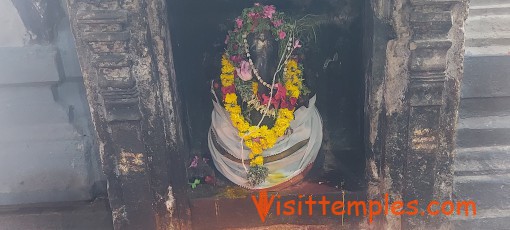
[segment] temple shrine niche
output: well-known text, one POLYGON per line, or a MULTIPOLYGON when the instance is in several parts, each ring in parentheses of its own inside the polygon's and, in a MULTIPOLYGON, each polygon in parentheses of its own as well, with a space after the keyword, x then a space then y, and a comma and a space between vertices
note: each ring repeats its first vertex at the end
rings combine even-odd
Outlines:
MULTIPOLYGON (((365 188, 365 157, 363 149, 363 98, 364 92, 362 68, 362 3, 358 1, 272 1, 267 3, 275 6, 277 12, 282 12, 292 21, 305 20, 309 31, 302 33, 299 56, 302 62, 304 83, 310 90, 323 123, 322 144, 311 169, 304 179, 304 183, 314 183, 332 189, 357 191, 365 188)), ((187 1, 174 1, 169 3, 169 19, 176 73, 185 108, 187 139, 191 147, 190 159, 202 158, 211 159, 208 143, 213 107, 211 89, 211 80, 218 80, 221 73, 221 60, 227 47, 225 37, 235 26, 235 22, 244 8, 252 7, 255 2, 222 1, 195 3, 187 1)), ((212 161, 189 170, 188 176, 192 184, 198 177, 203 183, 192 190, 191 197, 207 197, 219 194, 223 189, 235 185, 216 171, 212 161), (206 177, 210 179, 214 177, 214 186, 204 183, 206 177)), ((267 66, 258 72, 270 73, 266 69, 275 69, 276 65, 266 61, 267 66)), ((252 34, 247 40, 250 44, 254 43, 252 34)), ((259 88, 269 89, 260 84, 259 88)))

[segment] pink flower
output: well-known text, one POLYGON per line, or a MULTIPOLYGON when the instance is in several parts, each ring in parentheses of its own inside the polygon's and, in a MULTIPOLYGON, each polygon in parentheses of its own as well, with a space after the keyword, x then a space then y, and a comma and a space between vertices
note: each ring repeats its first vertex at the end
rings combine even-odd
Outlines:
POLYGON ((253 19, 257 18, 257 13, 253 12, 249 12, 247 15, 253 20, 253 19))
POLYGON ((196 168, 198 165, 199 157, 197 156, 195 156, 190 164, 189 168, 196 168))
POLYGON ((226 44, 228 44, 229 38, 229 36, 227 35, 224 42, 226 44))
POLYGON ((299 40, 295 40, 294 45, 294 49, 297 48, 299 48, 303 46, 301 45, 299 40))
POLYGON ((293 97, 292 97, 288 100, 290 101, 282 100, 281 103, 281 108, 286 108, 292 110, 296 109, 295 108, 295 104, 296 106, 297 99, 293 97))
POLYGON ((277 90, 277 91, 274 97, 277 100, 285 100, 287 92, 285 87, 280 83, 277 83, 275 86, 275 87, 277 90))
POLYGON ((282 25, 283 23, 281 19, 279 20, 277 20, 272 22, 275 27, 278 27, 282 25))
POLYGON ((290 100, 291 105, 295 106, 297 102, 297 98, 293 97, 291 97, 290 100))
POLYGON ((236 22, 238 28, 241 28, 243 24, 243 20, 239 18, 236 18, 235 22, 236 22))
POLYGON ((278 109, 279 108, 280 100, 275 99, 274 97, 270 99, 272 100, 270 102, 269 99, 270 97, 265 94, 262 94, 262 102, 263 100, 262 104, 266 106, 267 106, 269 102, 274 106, 274 108, 278 109))
POLYGON ((268 5, 270 6, 264 6, 263 9, 264 17, 269 18, 271 19, 273 15, 276 11, 275 7, 272 5, 268 5))
POLYGON ((269 96, 265 95, 267 94, 263 94, 261 95, 262 99, 262 104, 266 106, 267 106, 267 105, 269 102, 269 96))
POLYGON ((236 68, 237 75, 244 81, 246 81, 251 80, 253 76, 252 75, 252 70, 250 64, 246 61, 242 60, 240 64, 240 68, 236 68))
POLYGON ((230 60, 233 62, 237 63, 241 62, 242 58, 238 55, 232 55, 234 56, 230 56, 230 60))
POLYGON ((279 31, 278 35, 279 37, 279 39, 284 39, 286 37, 286 33, 283 31, 279 31))
POLYGON ((223 100, 225 100, 227 94, 230 93, 235 93, 235 85, 233 84, 231 85, 226 87, 222 87, 221 89, 223 96, 223 100))
POLYGON ((281 108, 290 109, 290 107, 289 102, 288 104, 286 100, 282 100, 281 103, 281 108))

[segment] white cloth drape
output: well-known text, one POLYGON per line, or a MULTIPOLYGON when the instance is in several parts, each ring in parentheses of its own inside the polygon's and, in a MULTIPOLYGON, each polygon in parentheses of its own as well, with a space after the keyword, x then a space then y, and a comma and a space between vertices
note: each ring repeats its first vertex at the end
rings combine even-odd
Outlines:
POLYGON ((292 132, 279 139, 273 148, 265 150, 262 154, 264 157, 274 155, 282 152, 286 150, 300 142, 308 139, 308 143, 301 148, 285 158, 263 164, 269 169, 269 176, 264 182, 255 187, 250 187, 247 180, 246 170, 241 163, 233 161, 222 155, 220 151, 216 148, 213 142, 214 141, 230 154, 238 159, 245 159, 245 163, 249 162, 248 154, 251 152, 245 145, 242 150, 241 139, 238 135, 238 131, 232 124, 227 111, 218 103, 213 100, 214 108, 212 114, 212 119, 211 130, 215 137, 209 131, 208 144, 215 166, 223 175, 236 184, 245 188, 258 189, 269 188, 275 186, 291 179, 302 172, 305 168, 315 160, 321 145, 322 139, 322 121, 319 113, 315 106, 316 97, 315 96, 310 99, 308 108, 303 106, 299 108, 294 112, 295 118, 290 124, 290 128, 292 132))

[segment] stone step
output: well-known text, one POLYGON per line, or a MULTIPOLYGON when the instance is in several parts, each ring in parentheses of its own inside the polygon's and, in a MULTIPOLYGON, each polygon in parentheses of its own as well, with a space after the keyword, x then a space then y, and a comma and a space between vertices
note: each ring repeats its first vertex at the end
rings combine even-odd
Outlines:
POLYGON ((2 125, 6 124, 19 125, 25 124, 56 123, 69 120, 67 108, 66 108, 55 101, 54 94, 50 86, 40 86, 20 87, 14 87, 2 88, 0 91, 0 121, 2 125))
POLYGON ((496 97, 510 97, 510 70, 509 66, 510 60, 510 56, 492 56, 480 57, 466 57, 464 63, 464 75, 461 88, 461 98, 496 97))
POLYGON ((5 230, 95 230, 109 230, 113 229, 111 212, 108 204, 108 200, 104 199, 99 199, 95 201, 66 202, 46 203, 23 205, 0 206, 0 229, 5 230))
MULTIPOLYGON (((213 229, 287 229, 281 227, 289 225, 293 227, 297 225, 305 226, 309 225, 313 225, 325 227, 320 229, 352 229, 356 226, 363 220, 364 216, 349 215, 341 216, 330 213, 323 215, 320 210, 317 211, 313 210, 312 216, 307 216, 292 215, 288 216, 284 215, 277 215, 276 208, 277 202, 275 201, 270 208, 267 218, 263 224, 251 199, 251 195, 257 195, 257 192, 238 192, 238 193, 237 197, 226 197, 222 195, 217 195, 206 197, 190 199, 190 208, 192 215, 191 219, 193 229, 202 229, 206 230, 213 229), (329 228, 325 226, 334 226, 333 228, 329 228)), ((270 195, 278 194, 277 200, 284 202, 290 200, 299 200, 299 194, 312 195, 313 199, 324 197, 331 201, 335 201, 340 200, 346 203, 354 200, 358 201, 367 199, 365 191, 343 191, 337 188, 311 181, 303 181, 303 182, 291 187, 280 190, 276 193, 270 193, 270 195)), ((308 213, 308 206, 303 206, 302 214, 308 213)))
POLYGON ((510 210, 489 210, 487 211, 482 211, 479 215, 477 212, 477 217, 469 217, 458 219, 453 218, 454 222, 455 229, 470 230, 479 230, 483 229, 492 230, 507 230, 510 225, 510 210))
POLYGON ((500 129, 457 129, 457 139, 456 144, 458 148, 480 147, 483 146, 496 146, 507 145, 510 141, 510 129, 506 128, 507 129, 502 128, 500 129))
POLYGON ((510 116, 485 116, 483 117, 468 117, 459 119, 457 129, 457 146, 463 148, 478 147, 501 146, 507 146, 510 142, 510 116))
POLYGON ((466 47, 465 49, 465 53, 466 57, 485 56, 504 56, 508 55, 510 50, 510 46, 496 45, 491 45, 493 46, 477 47, 466 47))
POLYGON ((29 85, 54 84, 58 82, 61 77, 57 62, 58 58, 58 54, 56 48, 50 45, 51 46, 30 45, 32 46, 20 47, 0 47, 0 68, 2 71, 2 76, 0 79, 0 85, 9 84, 25 84, 29 85))
POLYGON ((470 10, 465 29, 466 33, 466 56, 485 56, 508 55, 510 48, 510 1, 489 0, 475 1, 474 0, 470 2, 470 10))
POLYGON ((510 33, 508 32, 499 32, 496 34, 491 34, 491 32, 485 32, 487 33, 473 35, 466 38, 465 41, 465 45, 470 49, 473 47, 492 47, 497 46, 501 48, 508 54, 508 49, 505 48, 510 47, 510 33))
POLYGON ((508 0, 470 0, 469 4, 470 8, 475 7, 481 7, 495 5, 500 5, 509 3, 508 0))
POLYGON ((343 227, 341 224, 337 225, 306 225, 302 224, 298 225, 292 224, 277 224, 279 225, 274 225, 258 227, 253 227, 245 228, 247 227, 239 228, 225 228, 225 230, 313 230, 328 230, 335 229, 339 230, 346 229, 353 229, 357 226, 344 225, 343 227))
POLYGON ((470 6, 469 13, 469 19, 472 19, 473 17, 482 16, 491 16, 498 15, 496 16, 505 15, 510 15, 510 3, 503 3, 505 4, 486 5, 470 6))
POLYGON ((84 139, 83 134, 80 134, 78 130, 72 124, 65 122, 67 123, 52 123, 42 124, 12 125, 4 125, 0 131, 0 144, 3 144, 11 142, 30 142, 53 141, 65 141, 82 140, 84 139))
POLYGON ((473 117, 463 118, 459 119, 457 129, 510 129, 510 116, 485 116, 483 117, 473 117))
POLYGON ((460 103, 459 114, 459 119, 467 118, 471 117, 498 116, 510 116, 510 97, 496 97, 494 98, 467 98, 461 99, 460 103))
POLYGON ((494 217, 495 215, 488 213, 484 216, 483 210, 510 210, 510 173, 506 173, 502 174, 484 175, 462 176, 455 176, 454 181, 454 199, 457 201, 473 201, 476 203, 477 211, 477 217, 483 218, 484 217, 494 217))
MULTIPOLYGON (((510 20, 510 14, 497 14, 475 15, 470 15, 466 21, 466 34, 468 38, 477 35, 479 36, 486 35, 484 36, 493 35, 491 36, 505 34, 505 32, 510 32, 510 25, 507 24, 510 20)), ((506 8, 496 8, 500 11, 509 10, 505 7, 506 8)))
POLYGON ((510 146, 496 146, 494 147, 485 147, 463 148, 457 149, 455 157, 454 166, 455 176, 462 176, 487 175, 510 173, 510 146))
POLYGON ((80 200, 87 200, 91 198, 91 193, 93 173, 89 171, 90 169, 92 150, 87 148, 82 140, 32 141, 29 140, 25 142, 4 142, 0 144, 1 148, 0 153, 0 168, 4 173, 0 173, 0 205, 27 203, 54 202, 80 200))

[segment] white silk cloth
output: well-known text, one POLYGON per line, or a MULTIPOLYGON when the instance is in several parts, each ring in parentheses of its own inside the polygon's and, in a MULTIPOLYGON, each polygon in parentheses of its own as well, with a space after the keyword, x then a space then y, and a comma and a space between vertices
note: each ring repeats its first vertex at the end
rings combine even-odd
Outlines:
POLYGON ((263 163, 269 170, 269 175, 264 182, 254 187, 249 186, 247 179, 247 170, 250 165, 243 166, 243 164, 232 160, 224 156, 215 146, 214 141, 231 155, 240 160, 244 159, 245 164, 249 162, 248 154, 251 152, 246 146, 242 144, 241 139, 238 135, 238 131, 232 124, 227 111, 218 103, 213 100, 212 124, 208 136, 208 145, 216 168, 226 177, 234 183, 242 187, 253 189, 264 189, 273 187, 287 181, 300 174, 309 165, 314 162, 321 146, 323 134, 322 131, 322 120, 318 111, 315 105, 316 98, 315 96, 310 99, 308 108, 304 106, 297 109, 294 113, 295 118, 290 124, 290 128, 291 132, 280 138, 272 148, 265 150, 262 154, 264 157, 278 154, 290 148, 300 142, 308 139, 308 142, 302 147, 290 155, 281 159, 271 162, 263 163))

